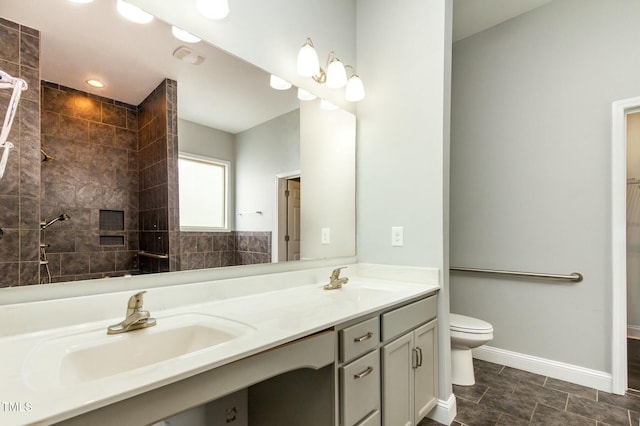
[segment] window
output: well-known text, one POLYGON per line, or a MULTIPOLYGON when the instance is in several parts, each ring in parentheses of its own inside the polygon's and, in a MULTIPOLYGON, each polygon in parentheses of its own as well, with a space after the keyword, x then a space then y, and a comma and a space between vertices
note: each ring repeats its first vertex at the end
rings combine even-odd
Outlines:
POLYGON ((228 230, 228 213, 229 203, 228 196, 229 162, 222 160, 181 153, 178 160, 179 176, 180 227, 182 231, 195 231, 228 230))

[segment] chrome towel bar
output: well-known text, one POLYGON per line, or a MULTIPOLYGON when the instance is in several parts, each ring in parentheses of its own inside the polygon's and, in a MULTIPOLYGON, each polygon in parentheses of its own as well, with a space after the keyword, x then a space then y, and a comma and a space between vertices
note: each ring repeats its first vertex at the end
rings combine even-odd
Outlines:
POLYGON ((574 272, 568 275, 525 272, 513 271, 496 270, 472 268, 450 267, 450 271, 460 272, 481 273, 510 276, 526 277, 556 280, 562 280, 574 282, 581 282, 583 279, 583 275, 577 272, 574 272))

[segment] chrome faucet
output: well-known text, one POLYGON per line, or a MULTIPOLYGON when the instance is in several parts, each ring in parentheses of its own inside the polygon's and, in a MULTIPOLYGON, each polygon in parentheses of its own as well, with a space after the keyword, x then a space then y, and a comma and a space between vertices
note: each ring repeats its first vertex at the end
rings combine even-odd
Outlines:
POLYGON ((329 290, 340 289, 344 285, 348 283, 349 278, 347 277, 340 278, 340 271, 347 267, 342 267, 334 269, 330 277, 330 282, 323 287, 325 290, 329 290))
POLYGON ((125 319, 121 322, 108 327, 107 334, 117 334, 157 325, 155 318, 150 318, 150 314, 147 310, 142 310, 143 304, 143 295, 147 291, 142 291, 130 297, 127 308, 125 319))

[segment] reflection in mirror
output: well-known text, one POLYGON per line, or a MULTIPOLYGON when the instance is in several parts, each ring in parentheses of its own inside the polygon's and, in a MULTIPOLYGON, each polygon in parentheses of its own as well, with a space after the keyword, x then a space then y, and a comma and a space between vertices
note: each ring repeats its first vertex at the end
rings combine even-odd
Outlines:
MULTIPOLYGON (((10 139, 20 148, 13 152, 0 186, 0 227, 5 232, 0 244, 0 287, 68 281, 123 275, 355 255, 355 118, 348 112, 319 110, 319 100, 298 103, 295 90, 279 91, 270 88, 268 73, 204 42, 189 44, 172 37, 170 26, 157 20, 147 25, 136 25, 119 17, 113 0, 79 4, 63 0, 0 0, 0 68, 27 81, 31 90, 25 91, 10 139), (182 154, 225 161, 229 166, 227 219, 225 229, 181 230, 177 159, 182 154), (85 84, 91 77, 102 81, 106 87, 98 89, 85 84)), ((207 192, 213 186, 209 181, 196 184, 207 192)), ((0 93, 0 109, 6 108, 5 94, 0 93)))

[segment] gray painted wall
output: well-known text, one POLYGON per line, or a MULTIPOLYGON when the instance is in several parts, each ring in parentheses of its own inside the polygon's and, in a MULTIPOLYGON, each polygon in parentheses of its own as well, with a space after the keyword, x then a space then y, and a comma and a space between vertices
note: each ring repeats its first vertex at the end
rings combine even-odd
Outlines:
POLYGON ((640 56, 636 54, 640 30, 640 1, 559 0, 454 44, 453 52, 451 159, 451 264, 458 266, 563 273, 582 272, 585 278, 581 284, 559 284, 451 274, 451 311, 483 318, 494 325, 494 347, 607 372, 611 371, 611 170, 611 102, 640 94, 640 56))

